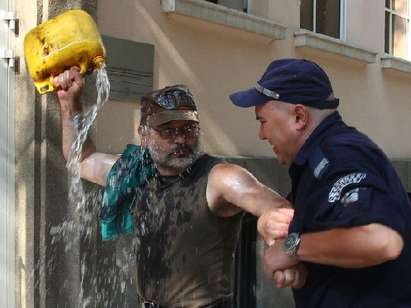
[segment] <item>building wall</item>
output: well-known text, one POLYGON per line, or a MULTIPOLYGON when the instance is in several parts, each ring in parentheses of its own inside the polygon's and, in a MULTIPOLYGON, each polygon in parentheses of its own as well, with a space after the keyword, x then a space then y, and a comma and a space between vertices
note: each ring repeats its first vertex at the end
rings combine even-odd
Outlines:
MULTIPOLYGON (((88 265, 113 257, 114 245, 100 243, 97 235, 91 244, 80 242, 70 252, 66 252, 63 245, 53 246, 50 234, 50 228, 79 215, 67 206, 67 185, 65 167, 60 151, 59 114, 55 96, 37 96, 24 64, 22 46, 25 33, 37 24, 67 8, 82 7, 97 12, 98 25, 103 34, 155 45, 154 88, 177 83, 187 83, 197 97, 204 134, 204 148, 210 152, 225 155, 272 156, 271 150, 264 142, 257 140, 258 125, 252 110, 243 110, 233 107, 228 99, 228 94, 235 90, 253 86, 271 59, 286 57, 306 57, 320 63, 331 76, 337 96, 341 98, 341 112, 347 121, 369 134, 393 158, 406 158, 411 156, 411 146, 408 140, 410 107, 408 103, 410 75, 396 72, 383 72, 379 62, 367 65, 356 61, 318 51, 302 51, 294 47, 293 34, 299 24, 299 0, 250 0, 250 12, 271 19, 288 27, 285 40, 278 41, 262 36, 192 18, 162 13, 159 0, 99 0, 80 0, 73 1, 47 0, 16 0, 20 32, 16 44, 16 54, 20 59, 20 67, 17 77, 16 100, 16 302, 18 307, 36 307, 77 306, 80 289, 80 258, 89 257, 88 265), (90 251, 96 255, 86 255, 90 251)), ((125 102, 110 101, 99 116, 94 134, 99 150, 115 153, 121 151, 127 142, 139 142, 135 137, 138 114, 138 101, 125 102)), ((366 0, 362 1, 348 0, 348 17, 347 40, 382 54, 384 43, 384 0, 366 0)), ((90 296, 104 287, 112 298, 113 286, 111 282, 98 288, 90 283, 90 296)), ((109 265, 90 267, 96 276, 107 273, 114 257, 109 265)), ((279 178, 271 182, 276 187, 284 186, 285 179, 279 178)), ((264 180, 265 169, 257 176, 264 180)))
MULTIPOLYGON (((16 179, 16 269, 15 273, 16 277, 16 307, 34 307, 38 301, 35 284, 32 278, 36 267, 35 260, 38 255, 38 245, 38 238, 35 231, 37 218, 35 205, 38 204, 38 193, 34 192, 40 187, 35 184, 37 179, 34 171, 40 166, 35 162, 35 157, 39 152, 39 146, 35 141, 35 133, 36 121, 35 119, 36 109, 41 106, 36 104, 36 96, 31 81, 27 76, 26 66, 21 60, 19 71, 16 75, 16 107, 15 119, 16 161, 15 169, 16 179)), ((28 30, 36 25, 37 21, 37 6, 35 1, 16 1, 16 13, 19 19, 19 34, 16 38, 16 55, 22 59, 24 56, 22 48, 24 35, 28 30)))
POLYGON ((76 209, 68 207, 67 196, 67 173, 61 151, 61 143, 59 109, 55 94, 41 96, 36 93, 24 61, 23 41, 26 33, 40 23, 69 8, 83 8, 93 15, 96 5, 92 0, 51 1, 45 0, 28 1, 16 0, 16 13, 18 20, 18 30, 15 53, 17 58, 16 81, 15 127, 16 151, 15 167, 16 181, 16 267, 15 271, 16 283, 16 307, 75 307, 79 301, 80 277, 80 258, 85 256, 82 251, 95 252, 78 240, 69 250, 64 247, 66 243, 61 240, 54 244, 51 229, 64 223, 74 221, 80 216, 76 209), (80 252, 81 245, 86 248, 80 252))
MULTIPOLYGON (((342 100, 340 110, 347 122, 368 134, 393 158, 411 157, 411 144, 406 142, 410 125, 408 119, 411 110, 411 106, 408 102, 410 74, 382 71, 379 61, 368 65, 351 59, 319 51, 308 51, 295 48, 293 34, 299 24, 299 1, 250 1, 250 12, 260 14, 288 27, 285 40, 275 40, 241 30, 210 23, 199 19, 161 12, 160 0, 125 0, 118 3, 108 0, 100 0, 98 14, 99 28, 103 34, 153 44, 155 48, 154 88, 177 83, 185 83, 192 89, 198 101, 204 134, 204 148, 210 152, 226 155, 272 156, 271 149, 263 142, 256 139, 258 126, 252 109, 246 110, 233 107, 227 96, 234 91, 252 86, 260 77, 268 63, 274 59, 286 57, 304 57, 318 62, 329 74, 333 83, 336 96, 342 100)), ((377 52, 382 56, 384 43, 384 1, 367 0, 362 2, 347 0, 347 41, 377 52)), ((138 116, 138 104, 134 102, 110 102, 98 122, 97 135, 99 149, 115 152, 121 151, 123 143, 133 140, 132 129, 138 116), (117 115, 122 119, 117 123, 108 119, 117 115), (122 136, 120 141, 112 136, 122 136)))

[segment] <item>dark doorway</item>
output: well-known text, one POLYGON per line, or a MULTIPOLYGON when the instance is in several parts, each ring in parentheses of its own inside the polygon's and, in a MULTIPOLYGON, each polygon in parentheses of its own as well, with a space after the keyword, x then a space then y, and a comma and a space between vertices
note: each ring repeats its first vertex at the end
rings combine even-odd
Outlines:
POLYGON ((257 218, 248 213, 243 218, 242 228, 236 253, 235 272, 235 294, 236 308, 247 308, 256 307, 256 298, 255 294, 256 286, 256 250, 257 230, 256 232, 257 224, 257 218))

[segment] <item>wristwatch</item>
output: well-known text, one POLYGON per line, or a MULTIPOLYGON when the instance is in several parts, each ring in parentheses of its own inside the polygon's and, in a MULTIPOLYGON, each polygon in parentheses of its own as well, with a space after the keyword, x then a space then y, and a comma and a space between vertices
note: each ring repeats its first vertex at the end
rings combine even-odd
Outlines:
POLYGON ((301 239, 300 238, 300 234, 298 233, 290 233, 287 237, 283 243, 283 250, 288 256, 292 257, 297 255, 298 247, 299 249, 301 239))

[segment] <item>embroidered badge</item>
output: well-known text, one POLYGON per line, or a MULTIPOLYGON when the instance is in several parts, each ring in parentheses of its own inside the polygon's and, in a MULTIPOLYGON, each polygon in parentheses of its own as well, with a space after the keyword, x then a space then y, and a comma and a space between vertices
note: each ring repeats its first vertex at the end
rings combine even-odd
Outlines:
POLYGON ((329 160, 328 159, 324 157, 316 167, 315 166, 314 173, 314 177, 318 179, 319 178, 321 174, 329 164, 329 160))
POLYGON ((360 183, 365 177, 366 179, 366 174, 364 173, 352 173, 341 178, 335 182, 330 192, 328 197, 328 201, 329 203, 333 203, 339 200, 340 200, 342 190, 347 186, 351 184, 355 184, 360 183))
POLYGON ((355 189, 349 191, 344 194, 344 195, 341 199, 341 203, 345 205, 346 205, 357 202, 359 199, 359 188, 355 188, 355 189))

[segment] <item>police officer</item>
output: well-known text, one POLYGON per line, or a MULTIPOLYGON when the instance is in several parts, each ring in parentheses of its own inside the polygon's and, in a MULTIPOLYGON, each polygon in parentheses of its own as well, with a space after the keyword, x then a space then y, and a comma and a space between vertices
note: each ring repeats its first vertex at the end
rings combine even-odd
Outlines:
MULTIPOLYGON (((255 107, 256 118, 261 123, 259 137, 269 142, 279 162, 290 166, 289 171, 292 183, 292 190, 289 196, 295 210, 287 238, 276 241, 267 249, 264 258, 264 271, 279 287, 294 286, 297 278, 304 287, 292 290, 297 307, 411 307, 411 209, 407 194, 391 163, 381 149, 366 136, 354 128, 346 125, 337 110, 340 101, 334 97, 332 87, 328 77, 321 67, 311 61, 300 59, 281 59, 271 63, 258 83, 251 89, 232 94, 230 98, 234 104, 240 107, 255 107), (287 275, 283 269, 298 264, 309 274, 299 276, 287 275)), ((276 238, 269 228, 276 223, 268 212, 259 219, 259 231, 269 245, 276 238)))

